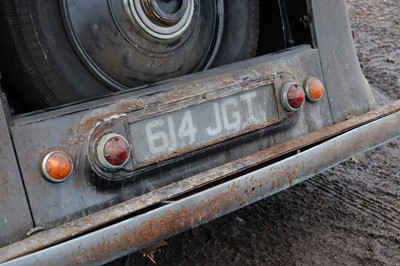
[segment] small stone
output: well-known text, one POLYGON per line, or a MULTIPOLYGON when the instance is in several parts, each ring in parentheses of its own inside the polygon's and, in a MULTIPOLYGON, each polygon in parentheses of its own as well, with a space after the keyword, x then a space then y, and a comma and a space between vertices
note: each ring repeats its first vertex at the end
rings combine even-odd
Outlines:
POLYGON ((237 219, 235 220, 242 224, 246 223, 246 221, 240 217, 238 216, 237 215, 235 219, 237 219))
POLYGON ((395 63, 395 60, 392 58, 388 58, 385 60, 389 63, 395 63))
POLYGON ((357 158, 353 157, 351 158, 351 162, 356 163, 354 164, 359 164, 360 162, 357 158))

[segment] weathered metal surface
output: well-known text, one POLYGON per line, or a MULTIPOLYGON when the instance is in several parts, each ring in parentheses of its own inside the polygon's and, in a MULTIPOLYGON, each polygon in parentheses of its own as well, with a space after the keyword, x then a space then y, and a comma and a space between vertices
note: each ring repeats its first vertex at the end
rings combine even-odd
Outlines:
MULTIPOLYGON (((351 117, 347 120, 341 123, 293 140, 283 143, 221 166, 178 182, 144 195, 140 196, 106 209, 47 231, 38 233, 25 240, 6 247, 0 250, 0 262, 8 260, 25 255, 56 244, 83 234, 96 228, 100 228, 112 222, 134 214, 136 212, 163 202, 175 197, 184 195, 211 183, 239 173, 259 165, 263 165, 269 161, 285 154, 302 149, 320 141, 326 140, 360 126, 377 120, 388 115, 395 113, 399 116, 400 108, 400 101, 388 105, 378 110, 356 117, 351 117)), ((394 122, 391 122, 392 127, 384 127, 387 132, 383 133, 380 140, 384 141, 392 128, 394 122)), ((381 125, 387 123, 382 121, 374 125, 374 130, 381 125)), ((347 133, 346 138, 351 138, 353 133, 347 133)), ((369 139, 364 139, 365 142, 362 147, 368 144, 369 139)), ((379 141, 369 143, 372 147, 379 141)), ((378 134, 371 131, 374 137, 378 137, 378 134)), ((332 151, 328 148, 326 151, 327 155, 332 151)), ((369 129, 364 128, 362 132, 368 132, 369 129)), ((310 169, 311 173, 316 173, 315 169, 310 169)), ((340 154, 343 158, 346 154, 340 154)), ((352 153, 347 153, 348 157, 352 153)), ((317 160, 323 161, 323 158, 317 160)), ((391 134, 389 138, 393 138, 391 134)), ((320 145, 319 149, 323 149, 320 145)))
POLYGON ((157 116, 130 123, 129 128, 135 162, 139 166, 149 164, 160 161, 160 157, 164 159, 172 158, 194 150, 217 144, 224 140, 238 136, 278 123, 281 119, 274 85, 274 78, 259 79, 259 85, 250 91, 248 86, 240 88, 239 93, 237 88, 228 88, 228 92, 233 94, 214 100, 208 98, 212 95, 205 95, 201 97, 208 100, 204 102, 196 100, 196 105, 174 111, 169 108, 168 113, 162 112, 157 116))
POLYGON ((174 158, 174 161, 185 158, 181 156, 197 150, 214 148, 227 140, 258 130, 264 129, 276 124, 286 125, 295 121, 287 119, 285 124, 281 123, 290 114, 285 114, 279 106, 279 94, 280 90, 276 88, 288 81, 295 80, 294 76, 289 73, 280 73, 265 77, 259 77, 226 87, 215 88, 210 92, 182 100, 177 99, 174 103, 160 105, 154 110, 143 110, 129 113, 109 119, 97 126, 93 132, 90 141, 90 149, 89 158, 93 168, 99 176, 112 180, 118 180, 136 175, 136 169, 163 162, 167 164, 170 159, 174 158), (128 163, 119 171, 108 171, 102 168, 97 157, 97 144, 102 136, 117 132, 124 136, 131 144, 132 156, 128 163))
POLYGON ((330 105, 332 112, 332 117, 335 122, 343 121, 349 115, 356 115, 364 113, 374 108, 375 102, 371 91, 367 82, 362 73, 357 57, 352 38, 349 20, 346 10, 346 4, 344 0, 338 0, 334 1, 330 0, 311 0, 310 12, 312 13, 314 32, 314 40, 320 52, 321 64, 330 105))
POLYGON ((33 226, 33 224, 23 185, 13 147, 3 106, 4 96, 0 87, 0 227, 1 233, 0 242, 0 246, 4 246, 12 243, 25 237, 25 233, 29 231, 33 226))
MULTIPOLYGON (((273 164, 240 176, 232 180, 183 198, 169 204, 130 218, 126 220, 35 253, 4 263, 4 265, 24 265, 28 264, 47 265, 53 265, 56 257, 59 263, 70 265, 95 265, 107 262, 134 251, 187 229, 204 223, 247 205, 299 183, 356 154, 375 147, 400 136, 400 110, 394 113, 359 127, 298 154, 273 164)), ((372 119, 376 119, 378 115, 374 114, 372 119)), ((396 102, 397 110, 400 102, 396 102)))
MULTIPOLYGON (((254 59, 196 74, 150 87, 122 93, 105 98, 35 114, 31 114, 16 118, 11 129, 23 176, 34 219, 36 225, 51 228, 165 186, 272 146, 333 124, 332 123, 328 102, 326 98, 317 103, 306 103, 301 111, 291 114, 281 123, 276 125, 283 126, 278 130, 273 126, 243 135, 216 145, 211 145, 201 150, 180 156, 172 161, 160 161, 148 167, 139 169, 129 180, 123 179, 117 184, 112 184, 95 174, 91 169, 97 166, 89 161, 90 137, 98 125, 111 118, 128 116, 133 113, 142 118, 153 115, 165 110, 185 106, 190 100, 194 103, 204 95, 235 86, 243 86, 243 89, 256 85, 257 78, 268 77, 273 73, 289 72, 301 82, 308 75, 322 78, 318 51, 307 46, 303 46, 278 54, 259 57, 254 59), (64 151, 70 155, 74 163, 74 170, 70 178, 61 184, 53 184, 45 180, 39 171, 34 171, 45 155, 54 150, 64 151)), ((117 175, 124 176, 130 172, 119 171, 109 174, 113 177, 117 175)))
MULTIPOLYGON (((370 92, 359 68, 352 44, 348 21, 345 15, 345 4, 343 0, 309 0, 313 23, 315 42, 317 50, 306 46, 274 55, 269 55, 232 65, 193 75, 153 86, 109 96, 108 98, 86 102, 15 119, 11 129, 19 159, 21 170, 30 200, 35 224, 49 228, 84 215, 80 222, 71 222, 78 226, 72 235, 80 234, 104 223, 95 219, 93 224, 89 223, 85 215, 131 198, 137 199, 139 195, 165 187, 171 189, 168 185, 197 174, 202 179, 201 173, 232 161, 234 165, 246 168, 245 160, 237 160, 259 151, 280 143, 285 143, 270 150, 275 157, 282 152, 274 149, 285 147, 287 141, 325 127, 348 116, 365 112, 373 107, 373 102, 370 92), (87 157, 88 149, 88 138, 97 124, 108 118, 136 111, 150 114, 167 105, 209 92, 212 88, 204 85, 209 84, 219 88, 245 82, 246 78, 266 75, 281 71, 291 72, 301 81, 308 75, 320 77, 327 86, 327 96, 317 104, 306 104, 292 126, 272 133, 260 131, 245 138, 237 138, 235 143, 228 143, 223 147, 212 147, 200 155, 195 155, 189 161, 183 158, 181 162, 166 166, 164 161, 158 163, 154 168, 135 176, 133 180, 125 181, 118 185, 100 184, 90 168, 87 157), (47 152, 57 150, 68 152, 77 166, 70 180, 62 184, 52 184, 44 180, 39 171, 34 171, 47 152), (333 28, 345 29, 342 33, 333 28)), ((70 237, 62 231, 58 236, 44 241, 42 237, 33 246, 38 248, 56 243, 70 237)), ((227 168, 214 177, 218 179, 236 171, 227 168)), ((165 195, 151 202, 156 203, 162 197, 169 198, 165 195)), ((142 203, 138 208, 143 208, 147 205, 142 203)), ((130 208, 122 216, 135 209, 130 208)), ((110 221, 117 216, 111 216, 110 221)), ((203 180, 201 184, 208 183, 203 180)))

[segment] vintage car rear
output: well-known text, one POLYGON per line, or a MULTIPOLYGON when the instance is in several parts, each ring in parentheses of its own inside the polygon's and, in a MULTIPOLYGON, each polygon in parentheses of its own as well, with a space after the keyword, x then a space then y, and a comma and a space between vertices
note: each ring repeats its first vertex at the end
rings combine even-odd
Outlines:
POLYGON ((98 1, 72 0, 6 0, 1 2, 1 53, 2 93, 0 113, 0 162, 1 174, 0 199, 0 261, 5 265, 69 265, 102 264, 136 251, 240 208, 292 186, 356 154, 400 136, 400 104, 396 102, 378 109, 358 63, 344 1, 318 0, 243 1, 239 0, 120 0, 98 1))

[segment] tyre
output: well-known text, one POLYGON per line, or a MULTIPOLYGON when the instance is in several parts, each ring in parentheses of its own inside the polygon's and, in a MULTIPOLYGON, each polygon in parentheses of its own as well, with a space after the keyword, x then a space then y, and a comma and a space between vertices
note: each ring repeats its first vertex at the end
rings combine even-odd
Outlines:
POLYGON ((0 67, 5 84, 31 109, 38 109, 73 102, 172 78, 245 59, 254 56, 257 48, 259 11, 258 0, 127 0, 92 1, 82 0, 1 0, 0 5, 0 34, 1 56, 0 67))

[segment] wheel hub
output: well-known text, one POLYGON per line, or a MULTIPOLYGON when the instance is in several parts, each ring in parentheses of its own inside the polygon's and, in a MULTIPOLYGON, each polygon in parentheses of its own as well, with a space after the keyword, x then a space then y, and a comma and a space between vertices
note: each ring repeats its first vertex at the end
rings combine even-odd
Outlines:
POLYGON ((186 11, 188 7, 188 0, 143 0, 143 5, 147 14, 147 16, 157 22, 161 25, 167 26, 171 26, 176 24, 183 18, 186 11))
POLYGON ((136 29, 139 30, 142 34, 161 40, 174 40, 180 37, 188 28, 192 20, 194 11, 194 0, 124 0, 125 11, 136 29))

